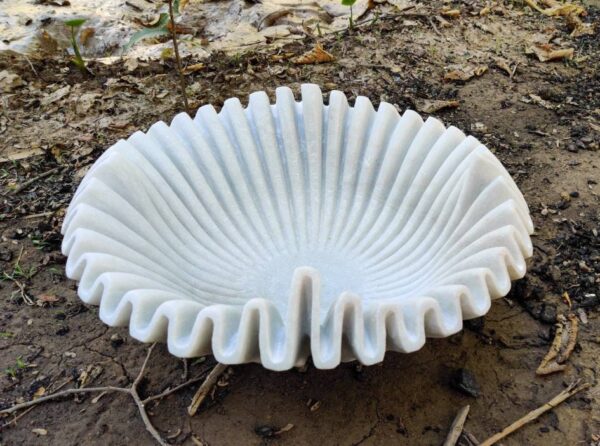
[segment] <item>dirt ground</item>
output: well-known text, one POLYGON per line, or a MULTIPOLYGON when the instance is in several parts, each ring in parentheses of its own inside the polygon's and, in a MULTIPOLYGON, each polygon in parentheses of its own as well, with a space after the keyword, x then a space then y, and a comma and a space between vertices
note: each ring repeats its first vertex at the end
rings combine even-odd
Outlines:
MULTIPOLYGON (((458 100, 459 106, 434 112, 438 118, 477 136, 503 161, 525 195, 537 230, 532 238, 535 248, 526 277, 514 284, 509 296, 495 301, 487 317, 467 322, 462 332, 447 339, 430 339, 421 351, 411 354, 388 353, 382 364, 363 368, 352 362, 327 371, 313 368, 274 373, 254 364, 234 366, 196 416, 188 417, 186 409, 198 385, 194 384, 147 406, 152 422, 170 443, 189 445, 285 444, 378 445, 441 445, 458 410, 468 403, 472 407, 465 429, 481 441, 545 402, 578 378, 588 381, 592 386, 502 441, 506 445, 597 445, 600 441, 600 289, 600 151, 600 33, 571 38, 565 20, 524 9, 522 2, 495 2, 490 14, 480 15, 484 2, 462 1, 460 18, 436 19, 443 2, 433 2, 319 40, 337 60, 319 65, 296 65, 290 58, 314 47, 314 37, 276 50, 265 48, 234 55, 216 54, 204 62, 205 67, 186 76, 192 109, 209 102, 219 107, 227 97, 238 96, 245 101, 249 92, 289 85, 297 93, 302 82, 314 82, 324 90, 341 89, 352 99, 365 94, 376 104, 384 100, 398 107, 424 109, 431 100, 458 100), (573 311, 580 320, 576 347, 563 372, 538 377, 535 371, 552 343, 557 315, 573 311), (559 48, 574 48, 573 59, 542 62, 524 50, 542 40, 559 48), (486 65, 487 71, 466 81, 443 80, 448 71, 486 65), (457 375, 473 375, 478 389, 460 390, 457 375), (512 78, 503 67, 503 61, 516 70, 512 78), (565 291, 571 297, 571 311, 562 295, 565 291), (286 432, 274 433, 290 423, 294 426, 286 432)), ((18 76, 13 87, 2 93, 0 120, 0 182, 3 194, 0 206, 0 408, 77 385, 127 386, 136 377, 148 347, 130 338, 126 328, 108 328, 99 321, 96 308, 81 304, 76 294, 76 284, 64 277, 64 259, 60 252, 60 223, 74 190, 93 161, 113 143, 160 120, 170 121, 182 108, 172 61, 89 66, 94 75, 80 74, 63 56, 29 57, 6 53, 0 55, 0 68, 18 76)), ((13 422, 13 416, 0 418, 0 444, 115 445, 154 444, 129 396, 110 393, 97 400, 95 395, 81 395, 39 405, 13 422)), ((158 345, 151 359, 140 389, 143 396, 152 395, 183 382, 184 363, 158 345)), ((188 378, 206 373, 215 362, 209 357, 189 362, 188 378)), ((600 8, 590 5, 584 22, 599 24, 600 8)))

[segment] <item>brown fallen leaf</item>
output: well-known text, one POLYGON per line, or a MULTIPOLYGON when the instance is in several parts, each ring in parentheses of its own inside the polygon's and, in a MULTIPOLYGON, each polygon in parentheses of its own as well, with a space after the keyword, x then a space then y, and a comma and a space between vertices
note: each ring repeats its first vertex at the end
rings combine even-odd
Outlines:
POLYGON ((292 62, 299 64, 315 64, 331 62, 335 60, 334 56, 323 49, 322 45, 318 41, 315 48, 293 59, 292 58, 292 62))
POLYGON ((0 72, 0 92, 7 93, 11 92, 17 88, 26 85, 26 82, 17 74, 4 70, 0 72))
POLYGON ((294 57, 294 53, 290 52, 284 52, 286 53, 275 54, 270 56, 269 59, 276 62, 289 59, 294 57))
POLYGON ((42 294, 38 297, 37 302, 36 302, 38 306, 42 306, 45 304, 49 304, 56 303, 60 301, 60 298, 55 295, 46 294, 42 294))
POLYGON ((83 29, 80 33, 79 37, 80 41, 83 46, 87 46, 92 37, 95 35, 95 29, 90 27, 83 29))
POLYGON ((539 61, 544 62, 566 59, 572 59, 574 54, 574 48, 553 49, 551 45, 547 44, 535 44, 526 49, 526 54, 533 54, 537 57, 539 61))
POLYGON ((451 108, 456 108, 460 105, 459 101, 455 100, 436 100, 422 99, 418 99, 414 101, 417 111, 430 114, 444 109, 451 108))
POLYGON ((67 85, 58 89, 52 93, 45 96, 41 99, 40 103, 42 106, 46 106, 60 100, 69 94, 71 90, 71 85, 67 85))
POLYGON ((461 13, 462 12, 458 9, 450 9, 442 8, 442 10, 440 10, 440 14, 445 17, 452 18, 456 18, 460 17, 461 13))
POLYGON ((573 14, 566 15, 567 28, 571 31, 570 37, 579 37, 585 35, 595 35, 595 30, 594 25, 590 23, 585 23, 580 19, 578 15, 573 14))
POLYGON ((197 63, 197 64, 188 65, 182 70, 183 74, 190 74, 201 70, 205 68, 205 64, 201 63, 197 63))
POLYGON ((49 55, 57 53, 59 49, 59 45, 56 39, 55 39, 44 29, 37 37, 37 48, 40 53, 49 55))
POLYGON ((514 76, 518 67, 519 63, 517 62, 511 65, 511 62, 503 58, 498 57, 494 59, 494 61, 495 65, 507 73, 511 80, 514 76))
POLYGON ((46 393, 46 391, 45 387, 41 386, 34 392, 33 397, 34 400, 42 396, 46 393))
POLYGON ((575 347, 577 341, 578 331, 578 317, 571 312, 566 319, 562 314, 557 317, 557 321, 555 335, 554 339, 549 350, 536 371, 536 374, 542 376, 562 371, 566 369, 566 364, 564 364, 569 358, 575 347))
POLYGON ((478 77, 484 74, 488 69, 487 65, 477 65, 479 66, 474 66, 456 69, 452 70, 448 72, 444 75, 444 80, 449 81, 466 81, 474 77, 478 77))

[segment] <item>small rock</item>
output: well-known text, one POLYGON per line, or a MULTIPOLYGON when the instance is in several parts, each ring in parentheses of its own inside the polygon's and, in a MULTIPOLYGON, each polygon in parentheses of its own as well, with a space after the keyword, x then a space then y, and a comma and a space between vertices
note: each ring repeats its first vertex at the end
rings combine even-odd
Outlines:
POLYGON ((116 334, 111 335, 110 340, 111 345, 113 348, 117 348, 120 346, 124 343, 124 339, 119 335, 115 333, 116 334))
POLYGON ((544 303, 539 318, 541 321, 550 324, 556 323, 557 313, 556 305, 548 303, 544 303))
POLYGON ((567 145, 567 151, 574 153, 577 153, 578 151, 578 150, 575 144, 571 143, 567 145))
POLYGON ((257 435, 264 438, 269 438, 274 436, 275 432, 278 430, 274 427, 269 425, 264 425, 262 426, 257 426, 254 430, 257 435))
POLYGON ((56 331, 56 335, 61 336, 62 336, 68 333, 70 330, 68 326, 62 326, 56 331))
POLYGON ((464 326, 468 329, 475 332, 479 332, 483 329, 485 324, 485 320, 484 317, 478 317, 478 318, 467 320, 464 321, 464 326))
POLYGON ((467 369, 461 368, 455 372, 451 383, 453 387, 467 395, 474 397, 478 397, 480 393, 480 389, 478 384, 474 375, 471 371, 467 369))
POLYGON ((574 198, 578 198, 579 196, 580 195, 578 191, 573 191, 569 193, 570 197, 574 198))

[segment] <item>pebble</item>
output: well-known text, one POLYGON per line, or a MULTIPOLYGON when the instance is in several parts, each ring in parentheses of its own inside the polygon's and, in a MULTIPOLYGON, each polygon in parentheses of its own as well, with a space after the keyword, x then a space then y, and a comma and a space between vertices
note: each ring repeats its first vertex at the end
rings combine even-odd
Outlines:
POLYGON ((464 326, 468 329, 475 332, 479 332, 483 329, 485 324, 485 320, 484 317, 478 317, 478 318, 467 320, 464 321, 464 326))
POLYGON ((116 348, 120 346, 124 343, 124 339, 119 335, 115 333, 116 334, 111 335, 110 340, 110 342, 113 348, 116 348))
POLYGON ((262 425, 264 426, 257 426, 254 430, 257 435, 264 438, 268 438, 274 436, 274 435, 277 430, 277 429, 272 426, 266 425, 262 425))
POLYGON ((573 191, 569 193, 570 197, 574 198, 578 198, 579 196, 580 195, 578 191, 573 191))
POLYGON ((469 369, 461 368, 455 372, 452 382, 452 386, 456 389, 468 395, 477 398, 480 394, 480 389, 478 384, 474 375, 469 369))
POLYGON ((555 323, 557 318, 557 312, 556 305, 548 303, 544 303, 539 317, 541 321, 550 324, 555 323))

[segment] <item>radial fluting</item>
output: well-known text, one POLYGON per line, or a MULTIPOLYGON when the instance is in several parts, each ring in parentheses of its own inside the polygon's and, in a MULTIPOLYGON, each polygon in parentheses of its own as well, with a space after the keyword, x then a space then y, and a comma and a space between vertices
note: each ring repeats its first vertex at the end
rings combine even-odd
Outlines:
POLYGON ((132 336, 145 342, 166 340, 172 354, 186 358, 211 353, 222 363, 260 362, 269 369, 282 370, 304 363, 309 355, 318 368, 333 368, 343 360, 357 359, 366 365, 381 361, 387 349, 411 353, 423 345, 427 336, 447 336, 461 330, 463 320, 486 314, 493 299, 507 294, 512 280, 525 275, 525 258, 531 256, 533 227, 524 198, 502 164, 476 139, 431 117, 425 121, 412 110, 400 115, 392 105, 382 102, 376 111, 369 100, 359 96, 351 107, 342 92, 331 91, 327 106, 317 85, 303 85, 301 101, 297 102, 289 88, 278 88, 274 105, 263 91, 251 94, 246 108, 236 99, 227 100, 218 114, 210 104, 199 109, 194 119, 181 113, 168 125, 162 122, 117 143, 100 157, 82 181, 70 205, 63 226, 63 253, 68 256, 66 274, 79 282, 78 294, 84 302, 100 305, 100 319, 112 326, 129 325, 132 336))

